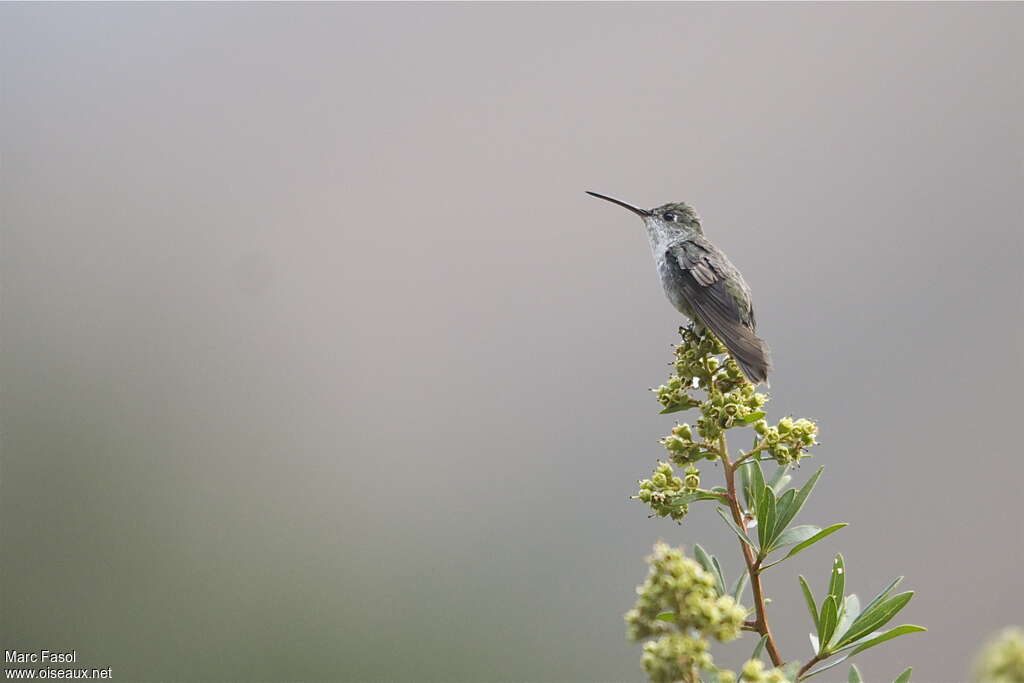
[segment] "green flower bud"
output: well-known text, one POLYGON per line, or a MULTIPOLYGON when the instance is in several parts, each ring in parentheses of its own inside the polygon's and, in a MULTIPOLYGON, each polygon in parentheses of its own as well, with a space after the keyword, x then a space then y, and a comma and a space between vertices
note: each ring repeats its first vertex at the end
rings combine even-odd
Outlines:
POLYGON ((789 433, 794 428, 794 423, 792 419, 788 417, 783 417, 778 423, 777 430, 780 435, 785 435, 789 433))
POLYGON ((700 484, 699 471, 692 465, 685 471, 684 486, 689 489, 695 489, 699 488, 700 484))
POLYGON ((662 488, 667 484, 667 478, 662 472, 658 472, 653 475, 652 480, 653 484, 658 488, 662 488))
POLYGON ((676 436, 687 441, 692 440, 692 430, 689 424, 683 423, 673 428, 672 433, 676 436))
POLYGON ((767 433, 768 429, 768 424, 766 420, 760 419, 755 422, 753 426, 756 433, 763 436, 767 433))
POLYGON ((764 671, 764 663, 759 659, 750 659, 742 666, 742 677, 744 681, 759 683, 764 671))

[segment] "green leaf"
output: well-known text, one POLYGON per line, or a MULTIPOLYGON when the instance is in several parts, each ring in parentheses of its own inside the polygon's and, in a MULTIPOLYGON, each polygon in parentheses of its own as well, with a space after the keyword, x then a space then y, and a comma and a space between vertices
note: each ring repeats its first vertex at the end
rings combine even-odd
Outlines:
POLYGON ((797 525, 786 530, 779 534, 772 544, 772 550, 794 544, 802 542, 814 536, 820 532, 822 528, 812 525, 797 525))
POLYGON ((788 474, 789 466, 783 465, 779 465, 773 475, 768 479, 767 484, 772 487, 777 496, 783 488, 788 484, 792 477, 788 474))
POLYGON ((756 508, 760 503, 760 497, 765 487, 765 483, 762 470, 760 464, 756 461, 751 461, 749 466, 750 468, 750 481, 751 495, 753 496, 752 507, 756 508))
POLYGON ((819 616, 816 601, 810 588, 805 578, 801 575, 799 577, 799 581, 808 610, 810 612, 816 631, 819 629, 819 616))
POLYGON ((742 597, 747 585, 749 578, 748 572, 744 569, 737 578, 732 589, 731 594, 737 603, 742 602, 742 597))
POLYGON ((751 494, 751 470, 754 464, 748 461, 738 466, 737 470, 739 474, 740 486, 744 498, 745 508, 750 510, 753 506, 753 497, 751 494))
POLYGON ((755 647, 752 654, 749 659, 758 659, 761 655, 766 645, 767 641, 767 635, 761 637, 760 641, 758 643, 755 647))
POLYGON ((839 617, 839 621, 833 634, 829 647, 830 651, 835 644, 840 641, 853 622, 859 615, 861 610, 858 597, 854 594, 850 594, 844 598, 839 617))
POLYGON ((716 585, 719 595, 726 595, 726 583, 723 571, 717 558, 712 555, 711 559, 714 569, 714 573, 716 580, 716 585))
POLYGON ((845 586, 845 567, 843 558, 841 554, 837 554, 835 557, 830 580, 828 594, 834 598, 839 605, 843 599, 845 586))
POLYGON ((667 612, 662 612, 657 615, 656 619, 661 621, 674 623, 676 620, 676 616, 674 612, 666 611, 667 612))
POLYGON ((689 406, 684 404, 679 406, 669 407, 661 410, 659 414, 669 414, 678 412, 690 409, 690 408, 694 406, 689 406))
POLYGON ((851 664, 850 669, 848 675, 848 683, 863 683, 863 680, 859 670, 855 664, 851 664))
POLYGON ((760 496, 760 504, 758 508, 758 524, 757 528, 760 548, 769 549, 773 536, 775 521, 777 514, 777 502, 774 493, 771 488, 765 485, 760 496))
POLYGON ((828 595, 823 602, 818 632, 819 642, 819 654, 827 652, 828 644, 838 623, 838 602, 833 595, 828 595))
POLYGON ((734 532, 741 541, 757 553, 758 550, 753 543, 734 522, 734 521, 728 518, 722 508, 716 507, 718 513, 726 523, 734 532))
POLYGON ((801 510, 821 475, 824 468, 822 465, 807 481, 799 490, 795 496, 791 504, 787 506, 785 516, 779 516, 779 522, 780 528, 786 528, 801 510))
POLYGON ((717 560, 714 556, 707 553, 700 544, 694 544, 694 556, 703 569, 709 573, 715 578, 716 584, 716 588, 718 595, 725 595, 725 583, 721 568, 717 560))
POLYGON ((748 425, 753 423, 760 419, 764 418, 766 414, 764 411, 756 411, 749 414, 737 422, 743 425, 748 425))
POLYGON ((714 500, 725 503, 726 499, 724 494, 718 494, 701 491, 686 493, 674 496, 669 501, 669 505, 677 505, 688 504, 696 501, 709 500, 714 500))
POLYGON ((901 625, 885 632, 869 640, 852 650, 849 656, 855 655, 888 640, 911 633, 918 632, 923 632, 927 630, 922 627, 914 625, 901 625))
POLYGON ((880 628, 890 621, 910 600, 914 594, 911 590, 891 597, 863 611, 859 617, 851 626, 840 645, 844 646, 880 628))
MULTIPOLYGON (((777 508, 778 516, 779 520, 789 518, 788 512, 794 503, 797 492, 795 489, 789 489, 782 494, 778 499, 777 508)), ((780 530, 785 527, 780 526, 780 530)))
POLYGON ((826 665, 808 673, 801 677, 800 682, 811 677, 841 664, 849 657, 845 656, 826 665))
POLYGON ((909 667, 901 673, 894 681, 893 683, 909 683, 910 679, 911 679, 912 667, 909 667))
MULTIPOLYGON (((763 570, 776 565, 790 558, 842 528, 848 525, 847 523, 839 523, 830 526, 820 531, 811 537, 801 542, 789 551, 786 556, 769 564, 761 566, 763 570)), ((775 548, 782 547, 786 544, 780 542, 782 537, 776 540, 775 548)), ((791 530, 795 529, 800 527, 792 527, 791 530)))
POLYGON ((710 555, 708 554, 700 544, 694 544, 693 549, 694 557, 704 570, 710 573, 714 571, 710 555))
POLYGON ((896 578, 889 584, 865 606, 862 613, 868 613, 877 605, 887 598, 891 592, 893 590, 901 583, 904 577, 901 576, 896 578))

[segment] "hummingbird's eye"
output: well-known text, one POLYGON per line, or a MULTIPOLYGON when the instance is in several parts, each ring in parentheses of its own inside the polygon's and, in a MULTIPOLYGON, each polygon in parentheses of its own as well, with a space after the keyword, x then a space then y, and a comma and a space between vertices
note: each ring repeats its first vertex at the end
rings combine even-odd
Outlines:
POLYGON ((676 221, 677 217, 676 213, 667 212, 662 215, 663 219, 668 222, 672 222, 676 221))

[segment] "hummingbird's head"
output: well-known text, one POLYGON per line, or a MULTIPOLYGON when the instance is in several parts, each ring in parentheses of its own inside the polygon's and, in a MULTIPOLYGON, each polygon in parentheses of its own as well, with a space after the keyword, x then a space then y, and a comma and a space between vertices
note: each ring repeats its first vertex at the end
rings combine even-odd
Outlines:
POLYGON ((703 233, 699 217, 691 206, 685 203, 668 203, 650 210, 641 209, 614 198, 588 191, 587 194, 616 204, 640 216, 651 233, 666 236, 703 233))

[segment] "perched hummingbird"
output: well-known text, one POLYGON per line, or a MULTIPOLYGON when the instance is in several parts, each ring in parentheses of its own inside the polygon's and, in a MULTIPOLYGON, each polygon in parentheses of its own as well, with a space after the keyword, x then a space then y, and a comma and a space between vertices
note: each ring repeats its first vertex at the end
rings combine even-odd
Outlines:
POLYGON ((771 366, 768 345, 755 334, 756 324, 750 289, 740 273, 723 252, 704 236, 700 219, 692 208, 684 203, 669 203, 650 210, 641 209, 614 198, 588 191, 589 195, 612 202, 639 215, 645 224, 660 278, 666 295, 675 308, 695 322, 709 329, 727 348, 747 378, 754 383, 766 382, 771 366))

